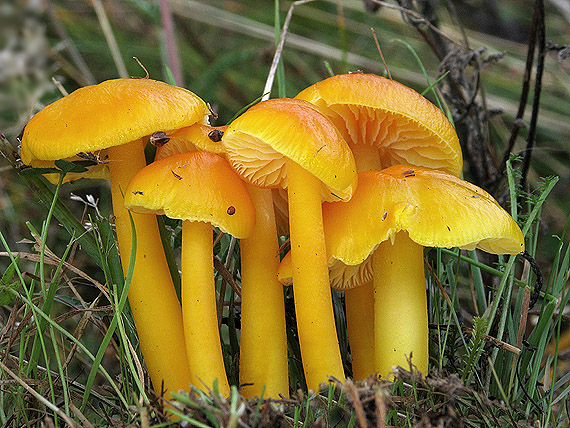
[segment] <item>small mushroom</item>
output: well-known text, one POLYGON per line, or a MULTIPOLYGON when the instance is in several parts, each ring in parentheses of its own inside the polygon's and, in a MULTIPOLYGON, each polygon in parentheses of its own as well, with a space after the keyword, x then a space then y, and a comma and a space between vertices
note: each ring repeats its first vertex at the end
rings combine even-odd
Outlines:
POLYGON ((242 181, 225 159, 215 154, 206 152, 188 152, 163 158, 142 169, 131 181, 126 189, 125 207, 134 212, 145 214, 163 214, 171 218, 183 220, 181 268, 182 288, 182 313, 187 354, 194 385, 200 387, 202 383, 211 388, 217 378, 220 392, 228 397, 230 391, 225 370, 219 335, 216 305, 213 264, 213 248, 212 225, 238 238, 245 238, 250 234, 255 222, 255 211, 250 197, 242 181), (173 178, 172 171, 181 179, 173 178))
MULTIPOLYGON (((206 103, 190 91, 150 79, 115 79, 79 89, 49 105, 35 115, 25 127, 21 148, 21 158, 25 164, 35 166, 43 162, 72 158, 78 153, 106 153, 100 158, 109 163, 98 165, 109 169, 114 216, 121 258, 125 268, 129 265, 132 238, 129 214, 123 206, 123 195, 131 178, 146 165, 144 154, 144 139, 157 130, 169 130, 181 128, 207 119, 209 112, 206 103)), ((139 338, 141 350, 153 384, 157 391, 164 387, 169 392, 188 389, 190 377, 184 350, 181 312, 164 253, 155 217, 133 214, 137 240, 135 266, 129 291, 129 300, 139 338)))
POLYGON ((382 376, 387 377, 394 366, 407 367, 407 358, 412 354, 412 362, 424 375, 428 372, 428 326, 423 254, 423 247, 457 247, 471 250, 475 248, 494 254, 518 254, 524 251, 524 240, 521 230, 509 214, 485 191, 452 175, 439 171, 407 165, 396 165, 380 171, 359 172, 359 185, 351 200, 346 203, 324 203, 323 208, 323 220, 328 251, 346 264, 357 265, 372 255, 374 277, 375 369, 382 376))

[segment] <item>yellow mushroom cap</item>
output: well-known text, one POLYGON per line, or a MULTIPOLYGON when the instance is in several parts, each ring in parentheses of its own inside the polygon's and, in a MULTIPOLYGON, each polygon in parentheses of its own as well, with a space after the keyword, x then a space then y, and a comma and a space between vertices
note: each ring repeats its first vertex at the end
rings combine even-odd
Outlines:
POLYGON ((461 150, 455 130, 442 111, 421 95, 412 89, 393 80, 370 74, 352 73, 333 76, 317 83, 300 92, 296 97, 310 102, 318 106, 321 112, 327 115, 340 130, 349 143, 374 145, 379 149, 382 168, 397 164, 419 165, 442 170, 457 176, 461 175, 463 161, 461 150))
POLYGON ((348 264, 359 264, 384 240, 393 238, 399 230, 407 231, 411 239, 422 246, 433 247, 458 247, 464 249, 478 249, 495 254, 518 254, 524 251, 524 239, 520 228, 509 214, 485 191, 452 175, 439 171, 407 165, 396 165, 380 171, 370 171, 359 173, 358 189, 348 203, 323 203, 323 220, 328 253, 348 264))
POLYGON ((221 137, 227 126, 214 127, 199 123, 187 127, 181 128, 166 134, 166 137, 170 139, 167 143, 157 149, 155 160, 157 160, 171 155, 191 151, 205 151, 213 153, 222 154, 223 150, 221 141, 221 137))
MULTIPOLYGON (((352 289, 364 285, 373 280, 373 274, 371 257, 368 257, 363 263, 356 265, 347 265, 331 256, 329 260, 329 276, 331 287, 340 290, 352 289)), ((292 275, 291 252, 288 252, 281 261, 277 273, 278 279, 284 286, 291 286, 293 281, 292 275)))
POLYGON ((349 199, 356 184, 357 179, 355 162, 349 147, 336 127, 312 105, 302 100, 286 99, 272 99, 256 104, 232 122, 224 134, 222 141, 226 153, 232 165, 245 180, 258 187, 279 188, 287 188, 286 160, 290 159, 317 177, 323 184, 323 200, 344 200, 349 199))
POLYGON ((33 164, 34 160, 54 160, 72 157, 80 152, 93 152, 130 142, 151 134, 158 130, 171 130, 181 128, 203 120, 210 114, 206 103, 190 91, 161 82, 149 79, 113 79, 94 85, 81 88, 47 106, 35 115, 26 126, 22 137, 21 157, 24 164, 33 164))
POLYGON ((164 214, 169 217, 182 220, 207 222, 238 238, 244 238, 249 235, 255 223, 255 208, 245 185, 226 160, 215 154, 206 152, 188 152, 167 157, 156 161, 139 171, 126 187, 124 204, 127 209, 140 213, 164 214))

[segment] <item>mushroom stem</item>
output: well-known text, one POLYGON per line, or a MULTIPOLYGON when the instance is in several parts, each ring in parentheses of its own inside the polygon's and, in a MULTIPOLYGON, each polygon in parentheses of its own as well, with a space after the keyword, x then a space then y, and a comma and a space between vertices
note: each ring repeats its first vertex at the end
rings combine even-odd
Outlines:
POLYGON ((193 379, 192 383, 199 388, 203 384, 211 389, 216 378, 220 393, 224 396, 229 396, 230 390, 226 375, 218 326, 214 277, 212 226, 208 223, 187 220, 183 221, 182 234, 181 276, 182 284, 182 311, 187 355, 193 379))
POLYGON ((409 366, 407 359, 412 355, 411 361, 422 374, 426 375, 428 368, 428 327, 427 302, 423 256, 423 247, 410 239, 406 232, 398 232, 393 242, 386 240, 378 246, 373 255, 375 322, 375 348, 376 370, 383 378, 390 377, 393 367, 400 366, 408 370, 409 366))
POLYGON ((354 144, 349 144, 354 157, 358 172, 365 171, 379 171, 381 168, 381 163, 379 149, 373 145, 364 143, 354 144))
MULTIPOLYGON (((352 357, 353 373, 353 378, 357 380, 363 380, 375 372, 374 352, 374 288, 372 282, 363 286, 345 291, 347 330, 352 357)), ((379 149, 371 144, 361 143, 357 144, 349 143, 353 154, 358 172, 367 171, 381 171, 381 163, 379 149)))
POLYGON ((308 388, 318 392, 320 383, 327 381, 327 376, 333 376, 341 381, 345 379, 336 331, 332 303, 322 219, 321 192, 321 182, 293 161, 287 160, 290 236, 291 244, 293 287, 300 348, 308 388))
POLYGON ((361 286, 351 289, 345 291, 345 296, 347 327, 349 341, 352 359, 353 380, 363 380, 375 372, 374 343, 374 317, 373 282, 371 281, 361 286))
MULTIPOLYGON (((188 390, 191 379, 184 344, 181 309, 175 291, 162 246, 155 215, 131 213, 135 227, 137 242, 135 265, 128 296, 140 343, 141 350, 156 392, 160 392, 162 387, 169 392, 188 390)), ((111 179, 111 189, 117 236, 123 268, 127 268, 130 258, 132 239, 129 211, 123 207, 123 193, 132 177, 146 165, 142 140, 136 140, 130 143, 108 149, 112 160, 109 164, 111 179)))
POLYGON ((241 267, 241 317, 240 356, 240 384, 254 384, 244 386, 240 391, 247 398, 260 397, 265 384, 265 397, 279 398, 279 393, 287 397, 289 388, 288 379, 287 345, 285 321, 283 287, 276 277, 280 261, 272 194, 270 189, 261 189, 248 184, 248 190, 256 210, 256 222, 253 230, 249 237, 240 241, 241 267))

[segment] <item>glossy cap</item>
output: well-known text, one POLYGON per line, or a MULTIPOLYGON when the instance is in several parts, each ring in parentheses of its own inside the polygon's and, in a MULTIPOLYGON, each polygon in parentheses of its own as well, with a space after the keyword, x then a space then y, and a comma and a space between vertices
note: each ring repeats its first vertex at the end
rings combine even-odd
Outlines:
POLYGON ((355 161, 349 147, 336 127, 312 105, 304 101, 289 99, 272 99, 256 104, 232 122, 224 134, 222 141, 226 154, 232 165, 246 181, 258 187, 275 188, 287 188, 286 162, 288 158, 295 162, 318 178, 323 184, 323 200, 349 200, 357 180, 355 161))
POLYGON ((227 126, 214 127, 199 123, 196 124, 173 131, 174 132, 165 133, 165 137, 168 138, 168 142, 157 149, 155 160, 161 159, 170 155, 192 151, 205 151, 213 153, 222 154, 223 150, 221 138, 227 126))
POLYGON ((305 100, 318 106, 321 112, 327 115, 340 130, 347 141, 351 144, 370 144, 378 147, 382 168, 397 164, 417 165, 442 170, 457 176, 461 176, 462 166, 462 153, 456 133, 452 125, 439 108, 414 90, 393 80, 371 74, 351 73, 328 78, 309 87, 298 94, 296 98, 305 100))
POLYGON ((171 130, 181 128, 204 120, 210 112, 205 102, 188 90, 150 79, 116 79, 103 82, 97 85, 83 87, 49 105, 36 114, 26 125, 22 140, 21 157, 24 164, 33 165, 35 160, 54 160, 68 158, 82 152, 96 153, 106 148, 130 142, 149 135, 158 130, 171 130))
POLYGON ((485 191, 450 174, 425 168, 406 165, 396 165, 380 171, 368 171, 359 173, 358 189, 348 203, 323 203, 323 221, 328 252, 347 264, 358 264, 365 260, 378 244, 388 239, 392 239, 399 230, 407 231, 411 239, 422 246, 433 247, 457 247, 470 250, 476 248, 495 254, 518 254, 524 251, 524 239, 520 228, 509 214, 485 191))
POLYGON ((127 186, 124 204, 127 209, 140 213, 163 214, 171 218, 192 221, 200 221, 209 223, 238 238, 244 238, 249 235, 255 223, 255 209, 245 185, 226 160, 215 154, 206 152, 188 152, 170 156, 154 162, 139 171, 127 186))

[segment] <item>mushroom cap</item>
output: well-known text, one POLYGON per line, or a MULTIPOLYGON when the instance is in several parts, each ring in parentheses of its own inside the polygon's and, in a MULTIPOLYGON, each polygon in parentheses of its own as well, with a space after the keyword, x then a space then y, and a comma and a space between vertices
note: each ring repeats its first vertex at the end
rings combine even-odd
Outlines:
POLYGON ((226 160, 215 154, 206 152, 187 152, 160 159, 140 170, 130 182, 125 192, 124 204, 127 209, 139 213, 163 214, 171 218, 192 221, 200 221, 209 223, 238 238, 244 238, 249 235, 255 223, 255 210, 250 196, 243 182, 226 160))
POLYGON ((323 182, 322 200, 344 200, 349 199, 356 184, 357 176, 354 158, 347 144, 336 127, 310 103, 301 100, 287 99, 271 99, 259 103, 250 108, 231 123, 224 134, 222 141, 226 154, 232 165, 244 179, 255 186, 269 188, 287 188, 287 159, 291 159, 323 182))
POLYGON ((116 79, 105 81, 97 85, 83 87, 49 105, 37 113, 26 125, 22 139, 21 158, 24 163, 33 165, 34 160, 54 160, 72 157, 80 152, 90 152, 95 153, 106 148, 130 142, 151 134, 158 130, 171 130, 181 128, 203 120, 208 116, 209 110, 205 102, 188 90, 150 79, 116 79))
POLYGON ((227 126, 214 127, 199 123, 193 125, 175 130, 165 135, 170 139, 167 143, 157 149, 155 160, 161 159, 170 155, 192 151, 205 151, 213 153, 222 154, 223 150, 221 139, 213 138, 210 137, 211 133, 215 133, 221 137, 227 126))
POLYGON ((308 101, 318 106, 322 112, 328 116, 339 129, 349 144, 371 144, 378 148, 383 168, 397 164, 419 165, 430 168, 442 170, 457 176, 461 175, 463 161, 461 149, 455 130, 442 111, 417 92, 401 83, 372 74, 353 73, 333 76, 317 83, 300 92, 295 98, 308 101))
MULTIPOLYGON (((363 263, 356 265, 347 265, 332 257, 329 260, 329 276, 331 287, 340 290, 352 289, 364 285, 373 279, 372 259, 369 256, 363 263)), ((279 281, 286 286, 291 286, 293 281, 292 275, 291 252, 289 251, 283 258, 280 263, 277 274, 279 281)))
POLYGON ((358 188, 349 203, 323 203, 323 221, 327 246, 327 253, 347 264, 358 264, 365 260, 382 241, 393 238, 398 231, 407 231, 411 239, 422 246, 433 247, 457 247, 470 250, 476 248, 495 254, 518 254, 524 251, 524 238, 518 225, 508 213, 485 191, 450 174, 426 168, 407 165, 396 165, 380 171, 359 172, 358 188))

